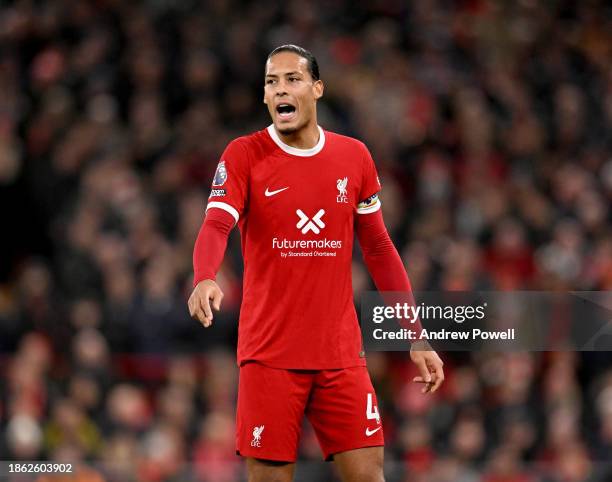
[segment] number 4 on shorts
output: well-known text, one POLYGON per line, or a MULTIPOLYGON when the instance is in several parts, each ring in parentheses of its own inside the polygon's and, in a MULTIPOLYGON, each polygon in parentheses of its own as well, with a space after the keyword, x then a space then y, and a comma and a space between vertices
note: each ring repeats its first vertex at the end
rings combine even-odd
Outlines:
POLYGON ((378 425, 379 423, 380 425, 380 417, 377 406, 373 404, 373 396, 372 392, 367 394, 367 399, 366 416, 368 420, 372 420, 375 419, 378 425))

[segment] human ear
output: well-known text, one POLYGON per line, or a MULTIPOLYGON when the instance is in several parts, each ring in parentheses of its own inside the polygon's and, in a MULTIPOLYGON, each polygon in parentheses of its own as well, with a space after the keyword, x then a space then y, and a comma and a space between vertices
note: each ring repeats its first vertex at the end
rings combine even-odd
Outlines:
POLYGON ((314 96, 317 100, 323 96, 324 89, 324 85, 322 80, 318 80, 314 82, 313 87, 314 96))

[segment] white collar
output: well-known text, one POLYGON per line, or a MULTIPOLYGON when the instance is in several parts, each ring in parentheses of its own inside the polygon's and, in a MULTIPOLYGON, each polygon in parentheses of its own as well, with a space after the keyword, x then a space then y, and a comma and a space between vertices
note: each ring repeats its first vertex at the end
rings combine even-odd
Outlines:
POLYGON ((290 146, 286 144, 281 140, 276 131, 273 124, 272 124, 267 127, 268 133, 275 143, 285 152, 296 156, 307 157, 313 156, 317 154, 323 149, 325 142, 325 137, 323 129, 319 126, 317 126, 319 133, 319 138, 318 142, 314 147, 307 149, 302 149, 290 146))

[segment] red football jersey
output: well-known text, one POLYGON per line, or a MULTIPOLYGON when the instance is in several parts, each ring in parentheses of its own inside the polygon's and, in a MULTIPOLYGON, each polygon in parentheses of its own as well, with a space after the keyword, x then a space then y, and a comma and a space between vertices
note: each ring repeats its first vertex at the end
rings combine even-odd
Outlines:
POLYGON ((225 149, 215 175, 207 209, 218 208, 229 212, 236 220, 240 229, 244 267, 243 294, 239 324, 238 363, 255 360, 272 367, 291 369, 328 369, 364 365, 361 336, 353 300, 351 267, 355 216, 381 209, 377 194, 380 186, 373 160, 364 144, 354 139, 319 129, 319 143, 311 149, 299 149, 283 144, 272 125, 266 129, 232 141, 225 149))

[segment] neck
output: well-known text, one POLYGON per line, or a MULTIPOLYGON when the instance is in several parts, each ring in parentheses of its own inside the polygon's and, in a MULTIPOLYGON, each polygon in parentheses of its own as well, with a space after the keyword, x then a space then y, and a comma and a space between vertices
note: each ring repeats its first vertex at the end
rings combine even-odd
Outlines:
POLYGON ((275 129, 282 142, 292 147, 300 149, 309 149, 315 147, 319 140, 319 131, 316 122, 310 122, 308 125, 294 132, 288 134, 284 134, 275 129))

